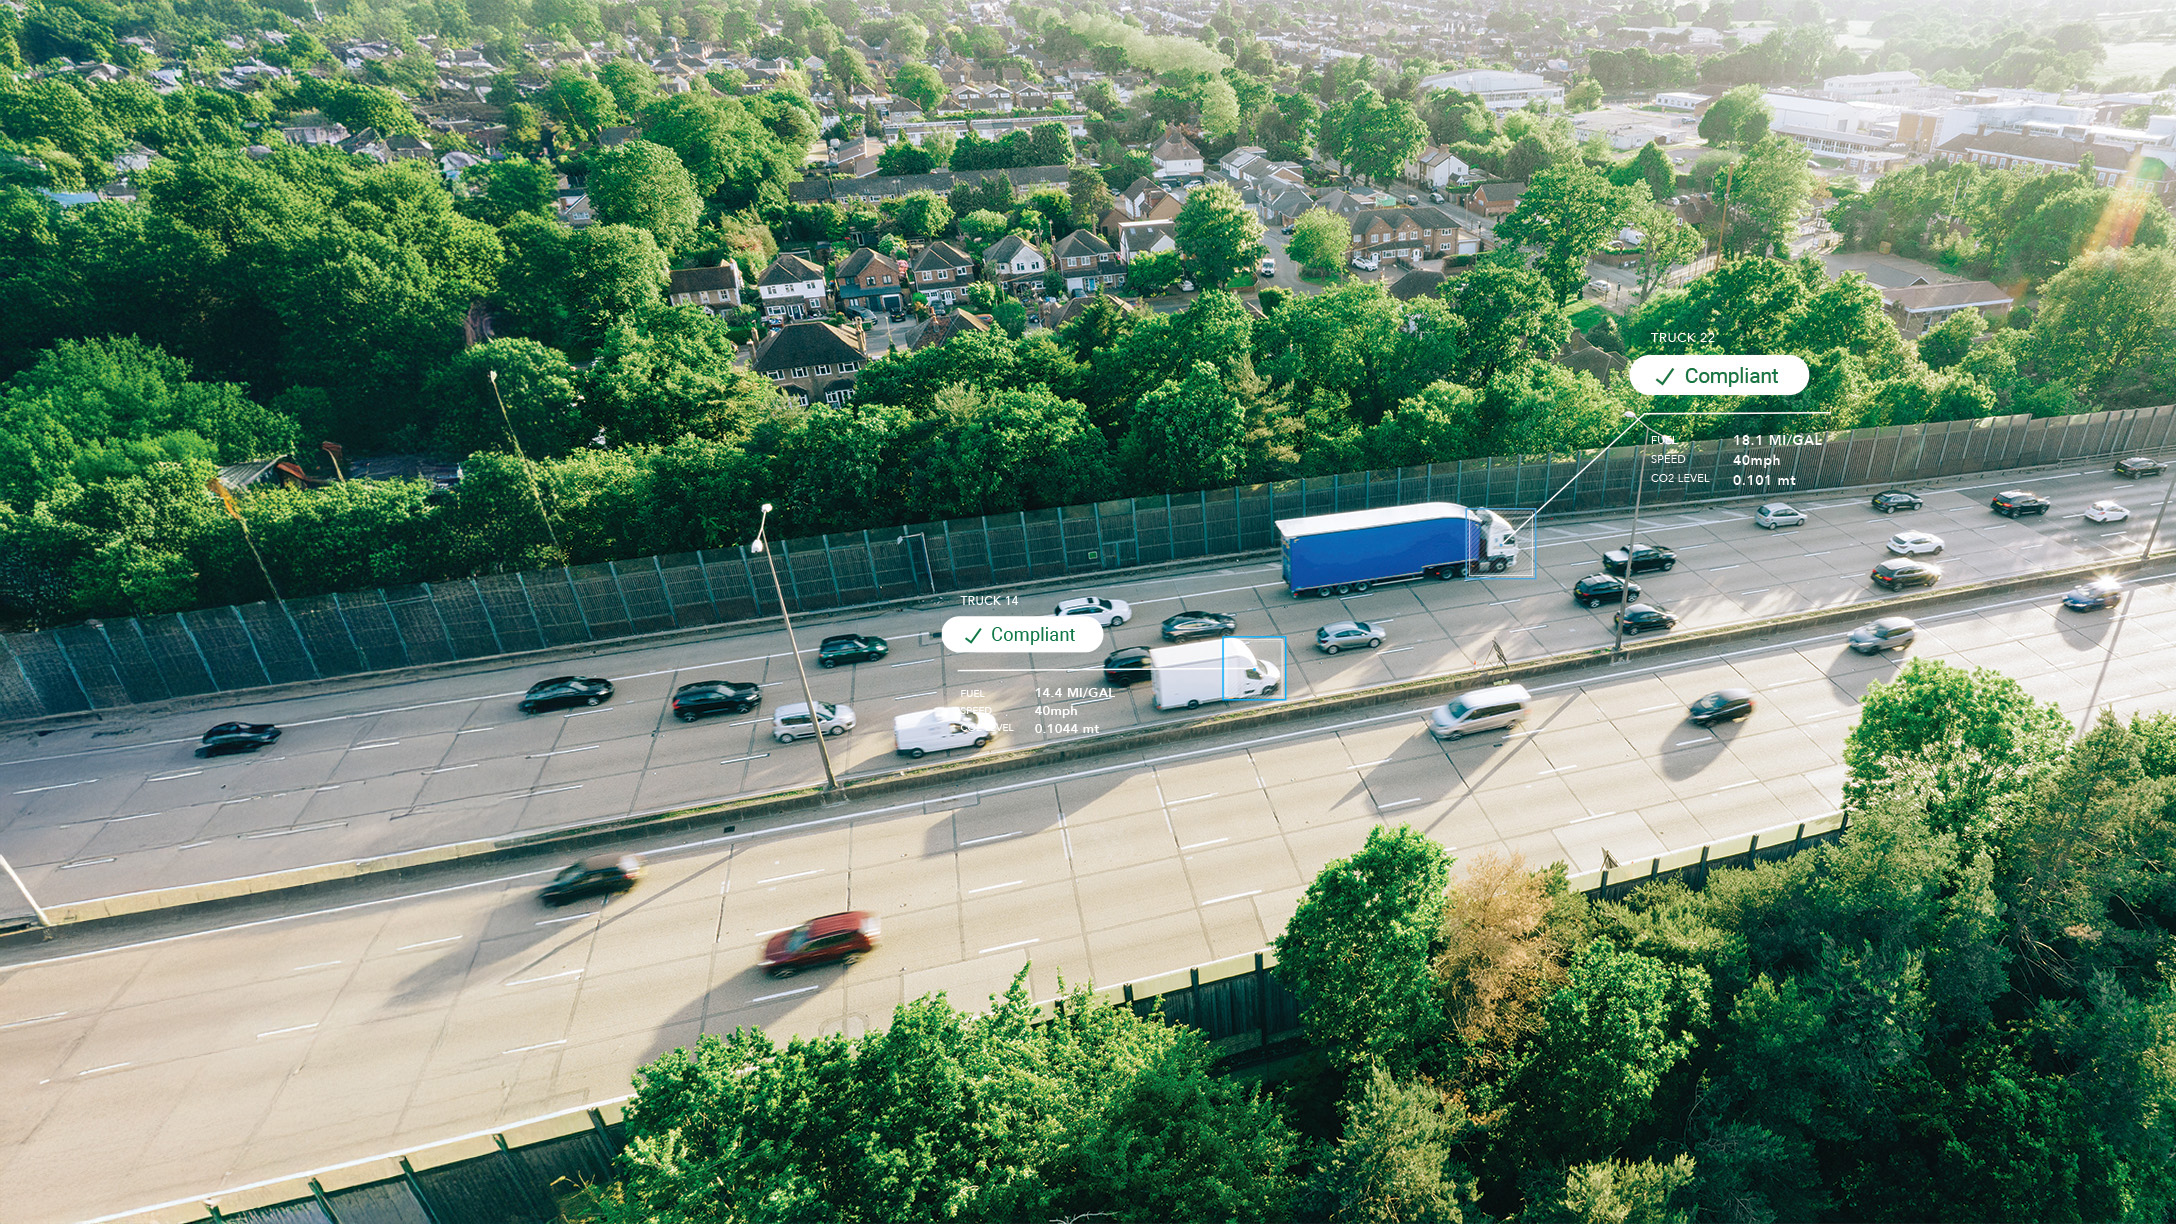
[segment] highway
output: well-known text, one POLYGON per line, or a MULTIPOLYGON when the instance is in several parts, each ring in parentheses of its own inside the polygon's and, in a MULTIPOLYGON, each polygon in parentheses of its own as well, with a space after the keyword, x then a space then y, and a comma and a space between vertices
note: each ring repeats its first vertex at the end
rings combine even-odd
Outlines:
MULTIPOLYGON (((700 638, 596 648, 549 663, 467 665, 399 683, 343 683, 216 710, 129 709, 45 734, 13 733, 0 747, 0 847, 40 903, 53 904, 342 861, 803 785, 822 778, 813 743, 778 744, 768 735, 768 710, 801 697, 784 631, 773 624, 700 638), (667 714, 670 691, 700 677, 761 682, 766 705, 754 714, 681 724, 667 714), (531 681, 569 672, 613 677, 619 693, 597 708, 522 716, 515 701, 531 681), (191 751, 202 728, 228 718, 281 724, 282 741, 255 754, 199 759, 191 751)), ((1332 693, 1469 666, 1502 655, 1513 660, 1606 642, 1614 606, 1579 609, 1567 589, 1625 539, 1627 518, 1554 523, 1545 517, 1518 574, 1390 586, 1340 600, 1290 598, 1271 563, 1213 566, 1021 595, 1019 606, 902 608, 804 618, 796 624, 804 653, 827 633, 856 629, 891 639, 886 660, 810 672, 817 697, 854 706, 860 729, 828 743, 842 775, 869 776, 901 767, 889 738, 892 715, 947 703, 989 707, 1008 728, 1001 747, 1189 716, 1153 710, 1148 686, 1105 689, 1096 655, 945 656, 932 634, 954 612, 1043 614, 1062 594, 1093 593, 1130 600, 1136 617, 1111 635, 1111 646, 1159 644, 1158 621, 1183 607, 1238 613, 1242 636, 1289 638, 1287 691, 1293 696, 1332 693), (1311 646, 1315 627, 1348 616, 1387 625, 1384 648, 1325 657, 1311 646), (1059 703, 1046 694, 1095 689, 1059 703)), ((1916 527, 1945 537, 1945 584, 2136 554, 2161 486, 2120 481, 2098 465, 1962 478, 1951 488, 1927 487, 1925 510, 1882 516, 1852 493, 1799 499, 1809 524, 1772 533, 1752 526, 1753 501, 1645 516, 1640 535, 1678 550, 1676 571, 1638 576, 1650 600, 1666 603, 1688 629, 1887 597, 1865 579, 1891 532, 1916 527), (2057 501, 2049 516, 2012 521, 1987 510, 1989 492, 2025 482, 2057 501), (2077 517, 2093 498, 2123 497, 2139 517, 2108 526, 2077 517)))
MULTIPOLYGON (((1496 849, 1591 869, 1606 849, 1622 861, 1834 809, 1841 787, 1840 749, 1859 695, 1904 660, 1856 656, 1829 632, 1534 682, 1538 711, 1523 731, 1439 744, 1410 707, 1264 735, 1231 735, 1150 757, 1049 768, 967 791, 933 786, 874 807, 786 816, 737 832, 668 845, 629 843, 652 858, 649 878, 625 898, 549 911, 534 896, 553 863, 481 864, 424 892, 252 917, 200 931, 184 915, 119 933, 0 945, 0 1088, 11 1102, 0 1166, 12 1221, 75 1221, 373 1155, 624 1094, 635 1066, 698 1035, 757 1024, 776 1035, 863 1031, 903 1000, 936 990, 975 1006, 1029 961, 1038 998, 1055 994, 1058 978, 1117 983, 1263 947, 1283 925, 1312 874, 1383 822, 1413 823, 1465 856, 1496 849), (864 963, 774 981, 754 967, 765 934, 842 907, 878 911, 886 940, 864 963), (1704 732, 1683 721, 1687 701, 1728 684, 1754 688, 1763 704, 1749 721, 1704 732)), ((1920 655, 1997 668, 2077 712, 2097 681, 2117 614, 2062 612, 2052 592, 1999 596, 1924 616, 1920 655)), ((2176 681, 2176 586, 2163 569, 2132 597, 2102 697, 2120 711, 2162 707, 2176 681)))

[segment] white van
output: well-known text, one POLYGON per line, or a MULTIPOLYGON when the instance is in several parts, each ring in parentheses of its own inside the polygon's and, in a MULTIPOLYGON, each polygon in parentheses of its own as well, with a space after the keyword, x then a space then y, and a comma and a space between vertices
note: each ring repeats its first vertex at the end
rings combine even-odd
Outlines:
POLYGON ((894 719, 895 751, 913 758, 920 758, 928 752, 964 747, 981 748, 988 744, 998 730, 991 713, 954 707, 939 708, 901 715, 894 719))
POLYGON ((1516 684, 1505 684, 1464 693, 1443 706, 1430 711, 1427 718, 1431 734, 1439 739, 1456 740, 1466 735, 1516 726, 1523 721, 1530 709, 1531 695, 1524 687, 1516 684))
MULTIPOLYGON (((809 706, 805 703, 793 703, 776 707, 772 721, 774 738, 781 743, 789 743, 800 738, 812 738, 817 732, 809 714, 809 706)), ((851 731, 856 724, 856 714, 850 706, 825 702, 818 704, 822 711, 821 724, 822 733, 827 736, 838 736, 851 731)))

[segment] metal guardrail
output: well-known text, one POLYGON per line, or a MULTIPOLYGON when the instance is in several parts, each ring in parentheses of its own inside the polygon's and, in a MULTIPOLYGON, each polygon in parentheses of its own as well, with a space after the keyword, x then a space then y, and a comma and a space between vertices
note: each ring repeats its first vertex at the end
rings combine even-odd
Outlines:
MULTIPOLYGON (((777 615, 776 602, 741 548, 615 561, 155 616, 117 618, 0 638, 0 723, 696 629, 777 615)), ((1273 548, 1276 519, 1429 501, 1532 507, 1555 495, 1559 514, 1606 510, 1631 504, 1640 447, 1557 456, 1490 458, 776 541, 782 577, 794 612, 810 612, 1020 582, 1049 580, 1273 548)), ((1746 436, 1676 445, 1655 466, 1643 503, 1651 513, 1728 497, 1929 480, 1975 472, 2162 450, 2176 444, 2176 405, 2044 419, 2015 416, 1791 436, 1746 436)))

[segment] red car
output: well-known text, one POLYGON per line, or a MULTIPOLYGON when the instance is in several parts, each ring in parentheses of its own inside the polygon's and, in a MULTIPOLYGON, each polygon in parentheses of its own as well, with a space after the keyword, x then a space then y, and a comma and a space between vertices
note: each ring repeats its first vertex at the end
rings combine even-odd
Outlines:
POLYGON ((874 914, 864 911, 848 911, 815 918, 796 927, 773 935, 766 945, 762 963, 772 977, 789 977, 805 968, 835 962, 850 965, 875 948, 879 931, 879 920, 874 914))

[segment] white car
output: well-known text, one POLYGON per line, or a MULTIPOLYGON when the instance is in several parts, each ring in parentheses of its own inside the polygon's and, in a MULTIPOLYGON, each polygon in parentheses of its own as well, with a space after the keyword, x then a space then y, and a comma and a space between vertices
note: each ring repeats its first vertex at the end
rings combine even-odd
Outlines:
POLYGON ((1380 269, 1380 261, 1377 257, 1370 255, 1356 255, 1351 262, 1353 268, 1364 271, 1374 271, 1380 269))
POLYGON ((1896 555, 1939 554, 1944 550, 1944 543, 1940 537, 1924 531, 1906 531, 1895 534, 1888 542, 1887 549, 1896 555))
POLYGON ((1087 616, 1106 628, 1124 624, 1131 618, 1131 607, 1125 601, 1093 597, 1078 597, 1062 601, 1054 610, 1053 616, 1087 616))
POLYGON ((2129 510, 2113 500, 2102 500, 2094 502, 2083 514, 2087 520, 2104 523, 2124 521, 2131 515, 2129 510))

